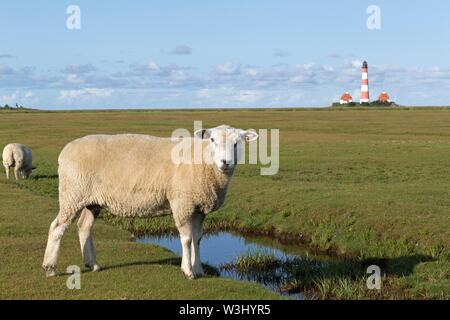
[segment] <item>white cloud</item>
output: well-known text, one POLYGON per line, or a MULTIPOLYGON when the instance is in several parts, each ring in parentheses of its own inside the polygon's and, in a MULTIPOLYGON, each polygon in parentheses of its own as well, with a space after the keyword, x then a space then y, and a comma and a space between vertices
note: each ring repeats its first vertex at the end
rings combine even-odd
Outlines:
POLYGON ((258 102, 261 98, 261 92, 254 90, 240 90, 239 93, 239 101, 246 103, 253 103, 258 102))
POLYGON ((191 69, 188 67, 182 67, 175 64, 165 66, 161 66, 161 65, 153 61, 145 64, 134 63, 129 66, 130 72, 120 75, 125 77, 140 76, 152 76, 167 77, 171 75, 175 71, 181 71, 191 69))
POLYGON ((79 75, 75 74, 68 74, 66 78, 66 81, 70 83, 77 84, 83 83, 84 81, 79 75))
POLYGON ((251 68, 247 69, 245 73, 247 73, 245 74, 253 77, 258 75, 258 70, 255 68, 251 68))
POLYGON ((363 63, 363 61, 359 60, 352 60, 351 62, 351 66, 355 68, 361 68, 363 63))
POLYGON ((227 63, 220 64, 216 66, 216 73, 220 75, 235 75, 240 74, 241 70, 241 65, 240 63, 230 62, 225 62, 227 63))
POLYGON ((202 98, 210 98, 211 94, 211 89, 201 89, 197 91, 197 97, 202 98))
POLYGON ((184 71, 180 70, 173 70, 170 75, 171 80, 176 81, 184 81, 188 79, 188 77, 187 75, 184 71))
POLYGON ((69 65, 65 67, 63 71, 64 73, 75 74, 80 74, 89 73, 93 72, 97 70, 97 68, 91 64, 82 64, 78 65, 69 65))
POLYGON ((14 74, 15 71, 13 69, 6 65, 0 64, 0 75, 9 75, 14 74))
POLYGON ((290 77, 290 82, 291 81, 295 83, 305 83, 310 82, 313 80, 310 77, 310 76, 303 74, 295 76, 291 78, 290 77))
POLYGON ((99 98, 109 97, 113 94, 114 90, 110 89, 92 88, 83 88, 85 89, 71 90, 61 90, 60 92, 59 99, 63 100, 66 99, 76 99, 86 97, 101 97, 99 98))
MULTIPOLYGON (((196 106, 250 107, 255 106, 307 106, 328 105, 346 90, 354 94, 354 100, 358 100, 361 81, 361 61, 350 59, 327 65, 314 63, 296 64, 281 63, 263 66, 242 64, 237 62, 229 62, 213 66, 209 72, 185 66, 161 64, 155 61, 144 63, 135 63, 128 66, 114 64, 115 72, 100 71, 94 65, 75 65, 62 69, 39 71, 32 67, 17 68, 0 63, 0 103, 31 105, 30 101, 39 101, 46 105, 50 105, 56 101, 61 105, 97 106, 131 105, 154 106, 159 107, 166 105, 179 107, 196 106), (27 96, 27 92, 31 92, 31 96, 27 96)), ((445 66, 421 67, 403 67, 377 64, 369 65, 369 79, 372 98, 384 90, 388 91, 395 101, 402 104, 422 104, 445 103, 450 101, 450 68, 445 66)))
POLYGON ((155 62, 151 62, 147 64, 147 67, 150 72, 159 72, 161 70, 160 66, 156 63, 155 62))
POLYGON ((4 105, 7 104, 11 106, 15 106, 16 104, 20 105, 24 105, 28 106, 31 103, 35 103, 37 100, 34 93, 31 91, 27 91, 24 93, 21 91, 17 90, 9 94, 5 94, 0 96, 0 105, 4 105))
POLYGON ((18 93, 19 92, 15 92, 8 95, 3 95, 1 96, 1 100, 0 105, 4 105, 6 104, 11 105, 17 103, 18 93))
POLYGON ((213 104, 220 106, 246 106, 250 104, 253 104, 261 100, 263 95, 262 92, 255 90, 241 90, 235 87, 220 87, 216 88, 209 88, 201 89, 197 91, 197 97, 200 98, 201 103, 213 104))

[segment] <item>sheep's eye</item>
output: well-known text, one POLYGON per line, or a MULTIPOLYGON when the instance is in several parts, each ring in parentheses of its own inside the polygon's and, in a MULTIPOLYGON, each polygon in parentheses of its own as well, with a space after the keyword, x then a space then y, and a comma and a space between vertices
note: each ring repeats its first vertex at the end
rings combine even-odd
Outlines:
POLYGON ((214 142, 215 141, 212 137, 211 140, 211 142, 214 142))

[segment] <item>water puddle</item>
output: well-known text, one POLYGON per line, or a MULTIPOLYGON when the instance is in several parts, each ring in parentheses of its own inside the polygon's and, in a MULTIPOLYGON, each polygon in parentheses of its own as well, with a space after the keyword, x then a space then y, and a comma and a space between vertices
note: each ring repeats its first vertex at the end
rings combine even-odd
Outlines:
MULTIPOLYGON (((284 295, 288 295, 295 299, 306 299, 298 290, 293 292, 286 288, 287 283, 299 280, 299 274, 290 270, 302 268, 302 273, 306 268, 311 271, 322 268, 327 262, 323 257, 311 256, 306 249, 300 246, 283 244, 268 237, 249 237, 227 232, 204 235, 200 246, 202 263, 206 263, 216 268, 219 272, 221 277, 257 282, 284 295)), ((147 236, 137 238, 137 242, 155 244, 166 248, 181 256, 182 251, 180 242, 178 237, 170 236, 147 236)))

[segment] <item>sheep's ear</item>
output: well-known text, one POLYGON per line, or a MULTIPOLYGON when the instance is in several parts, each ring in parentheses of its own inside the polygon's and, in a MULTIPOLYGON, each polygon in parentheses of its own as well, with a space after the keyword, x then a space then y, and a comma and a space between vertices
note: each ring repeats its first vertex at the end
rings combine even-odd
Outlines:
POLYGON ((209 139, 211 135, 211 133, 210 129, 200 129, 194 132, 194 137, 202 139, 209 139))
POLYGON ((254 130, 250 129, 251 130, 240 130, 240 136, 241 136, 243 140, 244 138, 246 142, 251 142, 256 140, 257 138, 258 140, 258 135, 254 130))

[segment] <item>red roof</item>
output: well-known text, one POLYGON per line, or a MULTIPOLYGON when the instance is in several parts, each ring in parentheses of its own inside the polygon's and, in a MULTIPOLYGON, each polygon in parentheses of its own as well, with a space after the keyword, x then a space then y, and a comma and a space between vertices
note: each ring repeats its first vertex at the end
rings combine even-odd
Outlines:
POLYGON ((349 102, 347 101, 352 101, 353 99, 351 95, 347 92, 345 93, 341 96, 341 100, 345 101, 349 102))
POLYGON ((386 93, 388 92, 383 92, 379 95, 379 99, 378 100, 382 102, 384 102, 390 100, 390 96, 386 93))

